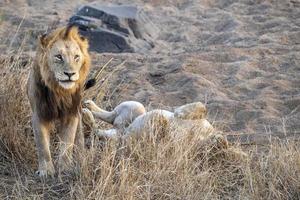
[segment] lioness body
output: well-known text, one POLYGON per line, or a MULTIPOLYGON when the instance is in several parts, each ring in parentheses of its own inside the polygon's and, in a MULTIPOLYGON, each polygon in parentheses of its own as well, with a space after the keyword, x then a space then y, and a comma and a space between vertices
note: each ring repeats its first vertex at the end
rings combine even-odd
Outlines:
POLYGON ((88 108, 84 110, 84 118, 87 123, 90 126, 95 129, 95 122, 94 117, 114 125, 113 129, 106 130, 102 130, 96 129, 95 133, 99 136, 112 138, 111 137, 123 136, 121 137, 125 138, 129 136, 138 135, 142 133, 146 129, 152 126, 155 122, 163 121, 169 123, 176 123, 182 126, 186 124, 189 128, 193 123, 198 125, 196 127, 201 127, 202 131, 206 133, 210 133, 213 128, 211 124, 205 119, 207 111, 205 106, 201 102, 197 102, 184 105, 179 107, 174 110, 174 113, 166 110, 157 109, 150 111, 146 112, 145 108, 141 103, 134 101, 125 101, 120 104, 111 112, 106 111, 100 108, 91 100, 84 101, 84 106, 88 108), (119 123, 114 123, 117 121, 119 123))
POLYGON ((73 146, 75 139, 78 145, 83 149, 83 136, 81 133, 81 92, 90 67, 90 58, 88 52, 88 46, 87 41, 79 36, 77 28, 71 27, 65 27, 56 30, 49 34, 41 37, 39 42, 35 61, 30 73, 27 85, 27 90, 28 96, 33 113, 32 120, 32 124, 34 132, 39 164, 38 174, 41 176, 54 175, 54 170, 49 147, 50 141, 49 133, 53 123, 58 119, 61 123, 61 130, 59 130, 59 137, 61 142, 60 147, 59 164, 62 169, 66 167, 70 164, 73 146))
POLYGON ((112 111, 107 111, 100 108, 91 100, 84 101, 84 105, 90 109, 95 117, 113 125, 116 128, 121 129, 125 128, 131 124, 137 117, 145 113, 146 111, 145 107, 139 102, 133 101, 125 101, 116 106, 112 111))

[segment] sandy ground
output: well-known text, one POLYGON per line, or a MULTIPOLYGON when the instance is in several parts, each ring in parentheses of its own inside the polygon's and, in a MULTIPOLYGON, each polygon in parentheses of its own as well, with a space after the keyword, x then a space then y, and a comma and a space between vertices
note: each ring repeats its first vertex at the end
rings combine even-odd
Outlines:
MULTIPOLYGON (((145 1, 136 0, 132 1, 98 1, 106 4, 113 3, 133 4, 142 7, 148 14, 154 25, 160 30, 155 41, 156 47, 147 53, 119 54, 92 54, 94 70, 100 67, 113 56, 115 62, 107 69, 113 71, 113 66, 126 60, 125 66, 114 73, 109 83, 107 95, 101 99, 97 99, 99 104, 114 106, 124 100, 137 100, 152 108, 165 108, 170 109, 183 104, 198 101, 206 102, 209 112, 209 120, 226 133, 243 134, 275 134, 292 136, 300 133, 300 0, 239 0, 187 0, 161 1, 157 0, 145 1)), ((24 54, 33 56, 36 36, 55 25, 65 25, 67 20, 78 6, 92 2, 82 0, 74 1, 68 0, 64 1, 54 0, 45 1, 31 0, 0 0, 0 48, 4 55, 20 50, 20 45, 24 54)))

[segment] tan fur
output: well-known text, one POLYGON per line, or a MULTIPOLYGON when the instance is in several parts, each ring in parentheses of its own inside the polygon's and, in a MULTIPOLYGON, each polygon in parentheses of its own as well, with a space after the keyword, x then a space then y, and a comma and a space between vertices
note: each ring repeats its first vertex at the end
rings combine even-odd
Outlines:
POLYGON ((39 162, 39 168, 37 172, 41 176, 54 175, 54 169, 49 148, 49 133, 51 125, 58 119, 61 123, 61 130, 59 130, 59 136, 61 143, 60 147, 59 164, 62 169, 68 167, 70 163, 74 142, 83 149, 83 136, 81 132, 81 91, 83 90, 84 84, 90 68, 90 57, 88 53, 88 41, 80 36, 76 27, 64 27, 55 30, 52 32, 39 38, 35 62, 30 74, 27 85, 27 91, 33 113, 32 121, 37 149, 39 162), (62 58, 60 61, 58 55, 62 58))
POLYGON ((139 135, 145 130, 150 130, 153 124, 161 125, 161 122, 167 122, 168 125, 175 125, 178 129, 178 130, 182 129, 183 130, 178 132, 184 132, 184 130, 191 129, 195 126, 202 131, 201 137, 208 137, 212 133, 213 127, 209 122, 205 119, 207 111, 205 105, 200 102, 196 102, 188 104, 186 104, 175 109, 174 113, 166 110, 157 109, 150 111, 146 112, 145 108, 141 103, 133 101, 127 102, 123 102, 120 104, 111 112, 106 111, 100 108, 91 100, 84 101, 84 106, 88 108, 83 110, 86 114, 84 116, 87 125, 94 129, 97 135, 103 137, 109 137, 109 138, 121 136, 124 138, 135 135, 139 135), (95 121, 94 117, 110 123, 115 127, 112 129, 106 130, 102 130, 96 129, 95 121), (112 120, 107 120, 112 118, 113 116, 112 120))
POLYGON ((145 113, 146 111, 145 107, 140 103, 135 101, 125 101, 121 103, 117 106, 111 112, 104 110, 100 108, 91 100, 86 100, 83 104, 85 107, 92 111, 92 113, 95 117, 113 125, 114 127, 119 129, 123 129, 130 125, 137 117, 145 113))

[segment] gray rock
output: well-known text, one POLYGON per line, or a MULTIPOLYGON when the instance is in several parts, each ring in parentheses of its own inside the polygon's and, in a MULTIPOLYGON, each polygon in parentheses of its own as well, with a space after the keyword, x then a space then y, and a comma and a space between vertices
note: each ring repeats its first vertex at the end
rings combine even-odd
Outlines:
POLYGON ((112 52, 116 53, 125 52, 144 52, 154 47, 154 40, 158 34, 158 29, 151 22, 144 12, 136 7, 132 6, 121 6, 119 5, 111 6, 91 5, 87 5, 80 8, 75 15, 70 18, 69 23, 78 26, 81 33, 89 39, 90 43, 90 50, 98 52, 112 52))

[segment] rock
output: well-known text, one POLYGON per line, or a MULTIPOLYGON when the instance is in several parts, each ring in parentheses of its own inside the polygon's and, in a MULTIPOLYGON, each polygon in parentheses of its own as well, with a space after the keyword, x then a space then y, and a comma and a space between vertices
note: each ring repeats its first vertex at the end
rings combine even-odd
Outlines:
POLYGON ((89 39, 90 43, 90 50, 98 52, 111 52, 115 53, 126 52, 143 52, 154 47, 154 43, 153 42, 158 33, 158 29, 154 26, 144 12, 136 7, 132 6, 121 6, 119 5, 111 6, 91 5, 87 5, 80 8, 75 15, 70 18, 69 24, 73 24, 78 26, 81 33, 89 39))

